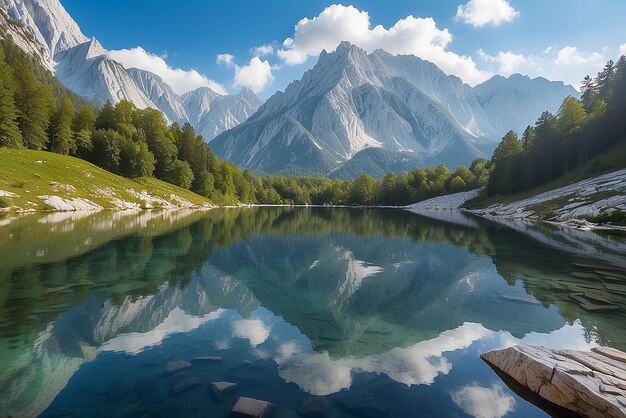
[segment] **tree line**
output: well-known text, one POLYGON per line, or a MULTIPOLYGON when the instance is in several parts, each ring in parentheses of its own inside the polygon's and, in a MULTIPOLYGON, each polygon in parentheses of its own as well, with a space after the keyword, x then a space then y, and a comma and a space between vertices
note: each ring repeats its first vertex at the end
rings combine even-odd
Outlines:
POLYGON ((69 91, 33 57, 22 51, 9 39, 0 41, 0 146, 4 147, 43 150, 81 158, 109 171, 130 178, 155 177, 180 187, 191 190, 220 204, 250 203, 279 204, 391 205, 406 204, 438 195, 480 187, 487 183, 491 166, 490 161, 476 160, 470 168, 464 167, 451 171, 443 165, 421 169, 399 175, 389 174, 378 180, 366 174, 352 182, 316 177, 256 176, 216 157, 208 146, 189 123, 169 125, 161 112, 155 109, 139 109, 129 101, 121 101, 114 105, 109 102, 98 108, 69 91))
POLYGON ((533 126, 528 126, 520 138, 516 132, 509 131, 504 137, 492 156, 493 169, 488 183, 487 192, 490 196, 516 193, 551 182, 567 173, 585 166, 591 158, 624 141, 626 137, 626 57, 622 55, 615 64, 611 59, 594 78, 586 76, 582 82, 580 100, 570 96, 565 98, 556 114, 544 111, 533 126))

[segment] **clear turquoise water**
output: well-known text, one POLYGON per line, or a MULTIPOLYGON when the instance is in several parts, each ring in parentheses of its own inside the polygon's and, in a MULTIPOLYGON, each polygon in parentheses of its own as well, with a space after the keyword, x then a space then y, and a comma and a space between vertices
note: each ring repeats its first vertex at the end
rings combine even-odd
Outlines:
POLYGON ((548 225, 502 225, 462 215, 446 213, 420 215, 398 210, 302 208, 219 209, 205 212, 162 212, 34 215, 0 222, 0 416, 160 417, 226 417, 240 395, 274 402, 273 417, 303 417, 302 403, 315 397, 329 417, 379 416, 392 417, 538 417, 546 414, 511 391, 479 357, 482 352, 522 342, 581 349, 603 344, 626 350, 626 240, 621 236, 562 230, 548 225), (590 289, 618 310, 589 312, 569 296, 590 289), (239 384, 238 389, 221 401, 211 394, 209 382, 225 380, 239 384), (169 392, 178 381, 197 376, 202 383, 176 396, 169 392), (181 373, 165 373, 167 362, 184 359, 194 364, 181 373), (202 356, 218 356, 220 361, 192 362, 202 356))

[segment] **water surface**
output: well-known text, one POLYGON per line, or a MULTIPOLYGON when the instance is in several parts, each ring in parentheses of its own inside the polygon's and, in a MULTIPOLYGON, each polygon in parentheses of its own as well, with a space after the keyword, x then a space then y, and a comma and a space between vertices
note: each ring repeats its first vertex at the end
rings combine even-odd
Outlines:
POLYGON ((626 240, 620 236, 565 230, 546 224, 500 224, 446 211, 418 214, 397 210, 302 208, 254 208, 195 212, 171 211, 35 215, 0 220, 0 388, 0 416, 163 417, 226 417, 239 395, 262 399, 275 403, 274 417, 306 416, 304 406, 313 399, 328 417, 380 416, 393 417, 451 416, 456 417, 542 417, 546 414, 511 391, 479 357, 480 353, 522 342, 556 347, 584 349, 600 344, 626 350, 626 240), (208 388, 211 381, 237 382, 238 390, 219 401, 208 388), (195 375, 202 383, 176 396, 170 388, 195 375), (179 373, 165 373, 167 362, 188 360, 193 366, 179 373), (583 295, 604 309, 591 311, 571 295, 583 295), (217 357, 211 361, 193 361, 206 356, 217 357))

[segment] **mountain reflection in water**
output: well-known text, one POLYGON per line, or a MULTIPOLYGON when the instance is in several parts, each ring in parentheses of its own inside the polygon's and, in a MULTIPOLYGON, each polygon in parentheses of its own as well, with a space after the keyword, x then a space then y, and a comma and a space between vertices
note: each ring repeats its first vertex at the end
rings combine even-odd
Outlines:
POLYGON ((510 391, 478 357, 481 352, 520 342, 583 349, 597 344, 626 349, 625 238, 564 230, 547 224, 498 224, 450 211, 416 214, 403 211, 323 208, 248 208, 190 212, 136 212, 36 215, 2 220, 0 228, 0 373, 0 415, 25 416, 71 414, 86 416, 227 416, 236 396, 219 402, 205 393, 209 381, 229 380, 240 384, 239 395, 265 399, 278 405, 277 416, 287 416, 311 396, 323 396, 327 416, 501 416, 545 416, 542 412, 510 391), (220 362, 196 364, 184 373, 201 378, 203 389, 192 389, 176 397, 167 394, 176 379, 163 373, 169 360, 189 360, 202 356, 220 356, 220 362), (589 291, 614 310, 588 311, 569 294, 589 291), (146 381, 155 392, 149 403, 144 397, 146 381))

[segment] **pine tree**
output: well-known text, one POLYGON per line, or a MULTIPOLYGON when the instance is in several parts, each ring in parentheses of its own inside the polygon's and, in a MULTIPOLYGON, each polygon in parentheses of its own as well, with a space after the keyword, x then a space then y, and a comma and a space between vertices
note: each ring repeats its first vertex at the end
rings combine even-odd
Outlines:
POLYGON ((31 68, 27 57, 24 55, 17 63, 14 73, 16 82, 15 103, 18 109, 18 125, 21 131, 24 143, 28 149, 40 149, 44 148, 48 140, 47 130, 49 122, 50 113, 54 103, 54 100, 51 88, 40 83, 36 78, 31 68))
POLYGON ((70 152, 75 153, 77 148, 72 128, 72 123, 74 116, 74 107, 69 97, 64 96, 55 110, 52 115, 49 129, 50 133, 50 151, 64 155, 70 154, 70 152))
POLYGON ((0 45, 0 147, 18 148, 23 147, 22 136, 17 123, 18 110, 15 105, 14 99, 15 85, 13 74, 11 69, 6 63, 3 49, 0 45))
POLYGON ((94 110, 91 106, 85 106, 78 111, 75 116, 73 121, 74 141, 76 145, 75 154, 82 158, 89 158, 93 150, 93 146, 91 140, 91 136, 95 130, 96 120, 96 116, 94 110))

